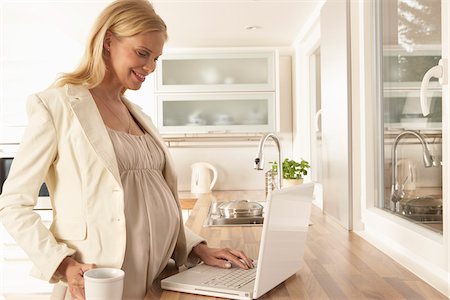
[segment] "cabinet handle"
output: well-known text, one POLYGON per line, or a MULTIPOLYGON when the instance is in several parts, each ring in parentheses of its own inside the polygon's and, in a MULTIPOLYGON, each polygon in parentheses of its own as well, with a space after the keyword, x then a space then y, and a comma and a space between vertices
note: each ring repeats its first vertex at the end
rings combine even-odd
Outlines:
POLYGON ((322 109, 320 109, 316 112, 315 117, 315 131, 318 132, 320 131, 319 124, 319 119, 322 115, 322 109))
POLYGON ((427 97, 427 92, 429 83, 432 77, 439 78, 439 83, 442 85, 447 84, 447 79, 446 72, 447 74, 448 64, 447 59, 440 59, 438 64, 427 71, 424 76, 421 83, 420 92, 420 101, 422 113, 425 116, 429 115, 430 111, 430 106, 427 97))

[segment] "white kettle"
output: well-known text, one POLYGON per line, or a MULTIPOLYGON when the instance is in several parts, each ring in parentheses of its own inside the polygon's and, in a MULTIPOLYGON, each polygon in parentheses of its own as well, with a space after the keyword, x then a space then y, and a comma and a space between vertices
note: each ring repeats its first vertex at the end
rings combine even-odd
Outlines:
POLYGON ((216 182, 218 173, 216 168, 212 165, 208 163, 204 162, 198 162, 191 165, 192 170, 191 183, 191 193, 209 193, 212 189, 216 182), (211 170, 213 174, 213 178, 211 180, 211 170))

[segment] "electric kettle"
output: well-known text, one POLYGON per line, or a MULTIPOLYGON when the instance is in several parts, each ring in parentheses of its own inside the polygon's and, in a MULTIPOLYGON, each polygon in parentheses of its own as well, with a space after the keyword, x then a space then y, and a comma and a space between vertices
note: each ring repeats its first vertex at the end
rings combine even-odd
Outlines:
POLYGON ((212 165, 208 163, 204 162, 198 162, 191 165, 192 170, 191 183, 191 193, 210 193, 213 187, 216 182, 218 173, 216 168, 212 165), (211 170, 213 174, 213 178, 211 180, 211 170))

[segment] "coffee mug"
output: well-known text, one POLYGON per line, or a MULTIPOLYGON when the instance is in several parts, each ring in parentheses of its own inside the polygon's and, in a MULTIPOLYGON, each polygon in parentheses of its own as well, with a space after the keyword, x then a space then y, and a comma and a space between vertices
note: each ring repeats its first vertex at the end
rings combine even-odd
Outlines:
POLYGON ((123 282, 125 274, 123 270, 112 268, 96 268, 89 270, 84 273, 85 295, 86 300, 122 300, 123 288, 123 282))

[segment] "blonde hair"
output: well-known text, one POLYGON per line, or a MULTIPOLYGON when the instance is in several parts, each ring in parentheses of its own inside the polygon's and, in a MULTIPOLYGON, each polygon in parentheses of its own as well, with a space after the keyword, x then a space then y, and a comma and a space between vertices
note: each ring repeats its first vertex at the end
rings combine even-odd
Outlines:
POLYGON ((59 87, 69 83, 71 84, 82 85, 90 89, 100 84, 104 78, 106 70, 105 59, 105 51, 103 45, 106 32, 109 31, 117 37, 128 37, 143 33, 156 31, 163 32, 167 40, 167 27, 163 20, 157 15, 152 6, 147 0, 117 0, 104 9, 97 19, 92 29, 85 52, 78 67, 73 72, 67 73, 62 73, 52 86, 59 87))

